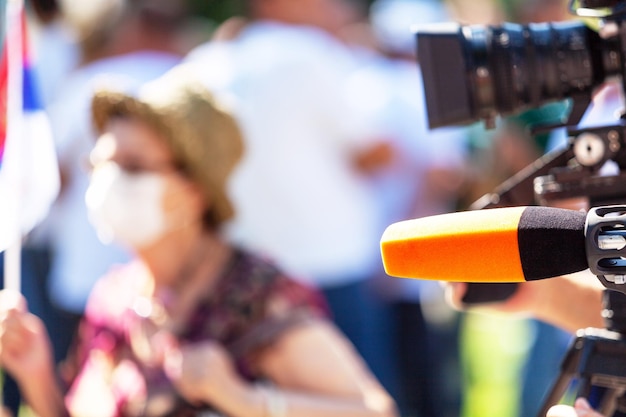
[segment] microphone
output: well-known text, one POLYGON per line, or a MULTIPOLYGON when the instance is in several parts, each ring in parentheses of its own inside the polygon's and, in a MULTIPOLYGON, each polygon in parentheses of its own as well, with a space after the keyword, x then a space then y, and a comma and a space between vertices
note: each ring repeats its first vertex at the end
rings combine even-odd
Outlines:
MULTIPOLYGON (((450 213, 398 222, 387 227, 381 239, 381 253, 386 274, 397 277, 464 282, 521 282, 553 277, 585 270, 589 267, 587 254, 586 229, 587 215, 579 211, 540 206, 521 206, 450 213)), ((625 232, 603 232, 611 242, 624 239, 625 232)), ((611 243, 613 249, 621 244, 611 243)))

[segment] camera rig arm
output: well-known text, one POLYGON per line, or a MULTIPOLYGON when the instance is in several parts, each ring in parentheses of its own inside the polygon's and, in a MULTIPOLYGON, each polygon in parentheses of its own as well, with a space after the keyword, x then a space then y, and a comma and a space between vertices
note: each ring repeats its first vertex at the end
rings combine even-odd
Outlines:
POLYGON ((486 194, 471 205, 469 209, 479 209, 523 205, 548 205, 554 201, 579 197, 587 197, 591 205, 623 204, 626 193, 626 174, 621 171, 626 168, 626 122, 621 118, 617 124, 583 129, 568 128, 568 145, 563 149, 555 150, 546 154, 495 188, 493 192, 486 194), (601 175, 600 171, 611 160, 619 170, 617 175, 601 175))
POLYGON ((508 179, 498 186, 491 192, 484 195, 470 205, 470 209, 472 210, 513 206, 534 205, 535 201, 534 189, 533 185, 534 179, 538 176, 548 175, 552 169, 559 167, 566 166, 568 160, 572 158, 570 149, 560 149, 548 153, 535 161, 508 179))

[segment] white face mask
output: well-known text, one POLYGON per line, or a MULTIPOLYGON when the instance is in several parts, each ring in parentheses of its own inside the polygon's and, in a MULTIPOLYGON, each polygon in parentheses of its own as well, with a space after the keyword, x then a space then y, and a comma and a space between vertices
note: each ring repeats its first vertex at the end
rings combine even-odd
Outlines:
POLYGON ((168 230, 166 219, 162 205, 163 196, 165 185, 163 176, 155 173, 129 174, 112 161, 94 170, 85 198, 90 220, 96 229, 99 237, 105 244, 114 241, 135 248, 144 247, 154 242, 168 230))

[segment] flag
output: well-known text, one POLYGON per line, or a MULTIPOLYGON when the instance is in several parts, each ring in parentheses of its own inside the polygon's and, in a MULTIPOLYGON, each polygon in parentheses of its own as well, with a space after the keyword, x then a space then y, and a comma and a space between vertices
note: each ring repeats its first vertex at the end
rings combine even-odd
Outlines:
POLYGON ((32 64, 30 57, 23 3, 10 0, 7 5, 7 19, 6 30, 0 63, 0 252, 15 244, 46 216, 59 191, 60 181, 56 154, 49 121, 45 113, 37 91, 32 64))

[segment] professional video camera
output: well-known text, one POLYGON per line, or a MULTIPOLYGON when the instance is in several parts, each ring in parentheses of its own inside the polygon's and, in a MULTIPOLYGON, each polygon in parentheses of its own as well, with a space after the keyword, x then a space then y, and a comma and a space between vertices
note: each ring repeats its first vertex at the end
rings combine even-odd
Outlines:
MULTIPOLYGON (((592 101, 592 94, 607 82, 619 82, 621 89, 625 90, 626 70, 626 1, 584 0, 570 2, 569 8, 575 15, 598 18, 599 30, 592 29, 580 21, 538 23, 525 25, 506 23, 500 26, 463 26, 455 24, 438 25, 417 31, 418 57, 424 82, 429 125, 433 128, 454 124, 459 125, 485 120, 487 127, 494 127, 496 117, 514 114, 552 102, 569 100, 570 108, 568 117, 552 125, 532 127, 535 132, 567 127, 568 146, 548 153, 475 202, 470 208, 475 209, 538 204, 549 205, 553 202, 575 198, 587 199, 587 207, 625 203, 626 197, 626 152, 626 122, 620 113, 610 125, 582 128, 577 125, 592 101), (620 171, 615 175, 600 175, 600 171, 610 160, 620 171)), ((515 284, 472 284, 464 300, 467 304, 501 300, 511 295, 515 289, 515 284)))
MULTIPOLYGON (((417 29, 418 59, 422 73, 430 128, 468 124, 483 120, 488 128, 495 127, 497 118, 536 108, 551 102, 569 100, 570 112, 564 119, 552 125, 534 127, 534 131, 547 131, 561 127, 567 128, 567 147, 550 152, 474 203, 472 209, 530 205, 549 205, 557 201, 575 198, 585 198, 589 207, 619 204, 626 208, 626 145, 626 123, 623 109, 609 125, 579 128, 578 124, 592 101, 592 95, 607 83, 619 83, 622 102, 626 91, 626 1, 592 0, 572 0, 568 7, 576 16, 596 18, 597 28, 593 29, 581 21, 537 23, 524 25, 509 23, 493 26, 446 24, 417 29), (599 172, 609 162, 618 167, 615 176, 599 172)), ((579 394, 589 396, 592 388, 600 387, 609 391, 598 406, 605 415, 626 415, 626 296, 626 285, 607 282, 599 276, 607 289, 605 297, 609 314, 606 321, 609 334, 580 333, 562 364, 562 372, 539 415, 544 415, 548 407, 556 403, 576 374, 584 378, 579 394)), ((469 284, 465 302, 469 304, 501 300, 511 295, 517 284, 469 284)), ((623 266, 618 272, 626 277, 626 259, 623 266)))
POLYGON ((622 90, 626 79, 626 1, 583 0, 570 3, 570 8, 576 15, 601 17, 601 28, 597 31, 578 21, 540 23, 524 25, 509 23, 498 26, 473 26, 447 25, 417 31, 418 57, 423 77, 430 128, 467 124, 482 120, 490 127, 494 127, 496 117, 519 113, 555 101, 570 100, 569 118, 549 126, 534 126, 535 132, 564 126, 568 127, 569 147, 547 155, 474 204, 473 208, 495 207, 549 202, 554 199, 583 196, 603 204, 622 203, 626 194, 626 174, 600 178, 595 175, 611 159, 621 169, 626 169, 625 120, 617 114, 615 124, 578 130, 577 125, 591 102, 592 94, 608 80, 621 80, 622 90))
POLYGON ((523 25, 506 22, 500 26, 471 26, 447 25, 436 29, 418 31, 418 57, 425 82, 429 124, 431 128, 454 124, 467 124, 483 119, 492 127, 495 116, 515 113, 553 101, 572 97, 574 106, 568 122, 563 124, 573 125, 577 123, 590 102, 592 91, 611 76, 623 76, 625 69, 622 60, 625 46, 620 38, 624 35, 622 25, 621 1, 580 1, 586 8, 571 8, 575 14, 587 14, 598 7, 610 7, 609 11, 603 17, 605 24, 599 33, 580 22, 554 22, 523 25), (589 8, 588 3, 594 3, 593 8, 589 8))

